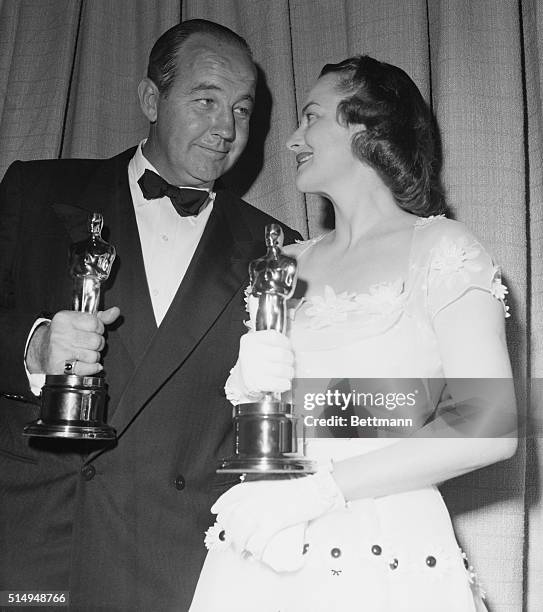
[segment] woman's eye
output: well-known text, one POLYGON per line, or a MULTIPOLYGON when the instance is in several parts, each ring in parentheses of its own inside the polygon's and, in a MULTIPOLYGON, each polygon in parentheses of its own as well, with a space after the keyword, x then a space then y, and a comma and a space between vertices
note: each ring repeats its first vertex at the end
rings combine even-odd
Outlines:
POLYGON ((311 124, 316 118, 316 115, 313 113, 306 113, 304 116, 305 119, 307 124, 311 124))
POLYGON ((202 98, 197 100, 197 102, 203 107, 207 108, 213 105, 214 101, 213 99, 209 98, 202 98))

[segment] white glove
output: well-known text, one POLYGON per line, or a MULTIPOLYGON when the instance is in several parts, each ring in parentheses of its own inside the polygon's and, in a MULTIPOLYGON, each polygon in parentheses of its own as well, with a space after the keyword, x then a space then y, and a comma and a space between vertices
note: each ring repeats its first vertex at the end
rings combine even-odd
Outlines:
POLYGON ((298 523, 282 530, 273 536, 265 547, 262 556, 261 561, 277 572, 291 572, 299 570, 304 564, 306 557, 304 553, 305 535, 307 523, 298 523))
POLYGON ((240 349, 238 359, 225 386, 227 398, 235 404, 246 399, 253 401, 260 398, 263 392, 276 392, 281 393, 291 388, 291 381, 294 376, 294 354, 288 337, 274 330, 264 330, 247 333, 240 338, 240 349))
POLYGON ((223 494, 211 508, 211 512, 217 515, 217 522, 225 532, 225 540, 240 553, 248 552, 258 559, 262 559, 268 544, 273 537, 285 528, 315 519, 326 513, 345 506, 345 499, 330 472, 324 469, 313 475, 287 480, 261 481, 243 483, 236 485, 223 494))

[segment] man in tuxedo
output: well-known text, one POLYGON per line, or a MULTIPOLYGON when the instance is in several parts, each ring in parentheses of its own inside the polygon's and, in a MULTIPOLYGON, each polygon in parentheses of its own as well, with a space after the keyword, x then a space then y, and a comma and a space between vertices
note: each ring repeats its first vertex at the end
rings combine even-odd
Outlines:
MULTIPOLYGON (((248 262, 264 253, 264 226, 273 219, 227 192, 215 190, 215 180, 234 165, 247 141, 257 73, 246 42, 227 28, 201 19, 179 24, 162 35, 151 51, 148 72, 138 89, 142 109, 150 124, 149 137, 138 146, 108 160, 55 160, 13 163, 0 185, 0 590, 69 590, 73 610, 187 610, 205 554, 203 535, 212 518, 208 508, 237 479, 214 473, 220 459, 232 453, 231 412, 222 388, 236 357, 245 317, 244 302, 248 262), (40 414, 36 396, 46 374, 94 375, 104 369, 108 386, 108 422, 118 431, 115 444, 89 446, 81 441, 22 437, 23 426, 40 414), (118 251, 98 315, 70 311, 72 283, 67 271, 68 245, 87 236, 87 217, 94 210, 104 215, 104 236, 118 251)), ((298 235, 285 228, 287 242, 298 235)))

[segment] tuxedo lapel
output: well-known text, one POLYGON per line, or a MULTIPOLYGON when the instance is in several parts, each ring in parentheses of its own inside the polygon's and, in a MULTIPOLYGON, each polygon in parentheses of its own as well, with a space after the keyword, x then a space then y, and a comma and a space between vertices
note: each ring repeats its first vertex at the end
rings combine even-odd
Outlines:
POLYGON ((163 321, 151 342, 146 353, 127 386, 111 421, 119 436, 148 400, 175 372, 189 356, 199 342, 216 321, 240 288, 248 281, 248 261, 263 254, 263 242, 252 240, 249 233, 244 231, 243 223, 236 218, 235 209, 218 194, 212 213, 187 272, 163 321))

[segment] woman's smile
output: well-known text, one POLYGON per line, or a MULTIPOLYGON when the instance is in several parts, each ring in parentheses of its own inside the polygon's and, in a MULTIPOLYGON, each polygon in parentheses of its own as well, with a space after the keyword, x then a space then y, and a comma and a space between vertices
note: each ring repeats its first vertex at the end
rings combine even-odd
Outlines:
POLYGON ((313 153, 308 151, 303 151, 305 152, 298 153, 296 156, 296 161, 298 170, 304 163, 308 161, 313 157, 313 153))

